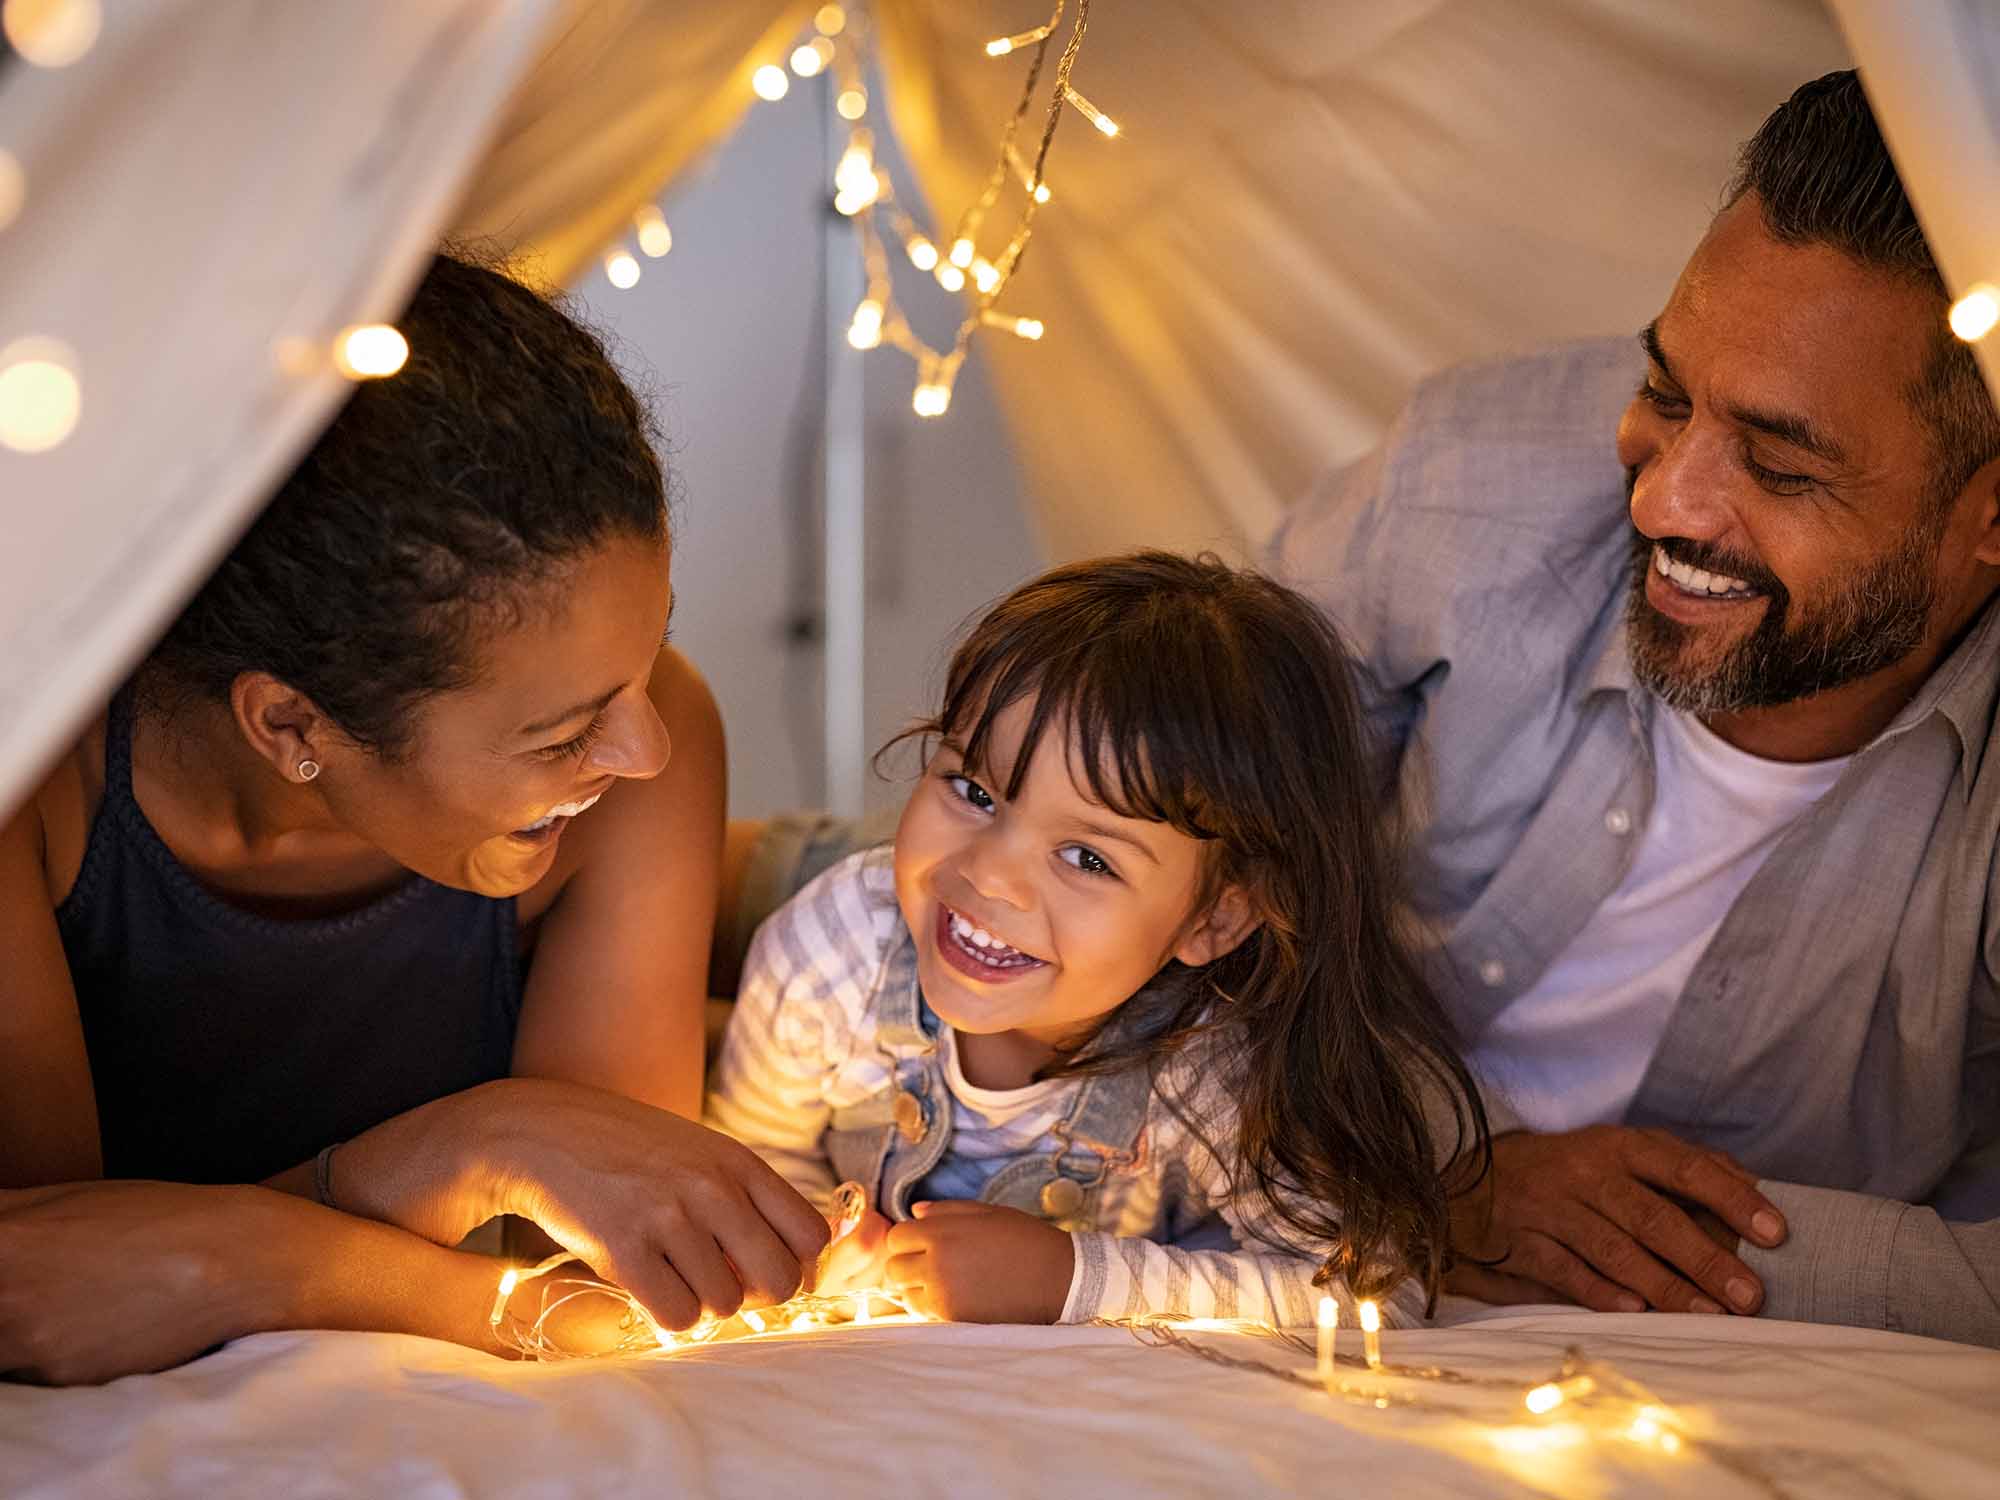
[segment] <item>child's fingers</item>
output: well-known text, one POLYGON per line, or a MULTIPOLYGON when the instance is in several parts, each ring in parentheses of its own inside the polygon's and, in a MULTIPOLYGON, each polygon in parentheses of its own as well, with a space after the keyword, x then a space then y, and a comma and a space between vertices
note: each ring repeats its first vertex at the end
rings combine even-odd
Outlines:
POLYGON ((900 1291, 906 1291, 923 1286, 928 1272, 928 1256, 920 1251, 892 1254, 884 1264, 884 1278, 887 1285, 900 1291))
POLYGON ((883 1241, 891 1254, 921 1251, 935 1240, 937 1233, 922 1221, 912 1219, 889 1226, 883 1241))
POLYGON ((990 1215, 1000 1210, 993 1205, 973 1200, 928 1200, 915 1203, 912 1207, 912 1214, 918 1219, 962 1216, 990 1215))

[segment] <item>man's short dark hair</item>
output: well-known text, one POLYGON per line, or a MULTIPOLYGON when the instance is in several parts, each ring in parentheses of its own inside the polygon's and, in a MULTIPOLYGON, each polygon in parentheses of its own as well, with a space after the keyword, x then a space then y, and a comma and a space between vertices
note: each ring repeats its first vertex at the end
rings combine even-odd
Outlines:
POLYGON ((1938 310, 1929 357, 1905 395, 1931 442, 1933 463, 1929 495, 1940 510, 1954 500, 1980 468, 2000 455, 2000 419, 1969 346, 1950 334, 1946 320, 1949 295, 1854 70, 1842 70, 1804 84, 1770 116, 1742 149, 1724 206, 1755 193, 1768 230, 1782 243, 1830 245, 1865 265, 1909 278, 1934 294, 1938 310))

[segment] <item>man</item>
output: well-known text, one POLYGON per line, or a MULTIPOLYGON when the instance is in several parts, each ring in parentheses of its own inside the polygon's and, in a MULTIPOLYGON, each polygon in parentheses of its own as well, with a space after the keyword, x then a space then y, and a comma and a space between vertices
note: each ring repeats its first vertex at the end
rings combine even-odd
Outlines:
POLYGON ((1441 987, 1497 1112, 1493 1176, 1459 1205, 1457 1289, 1498 1301, 1570 1299, 1598 1309, 1724 1311, 1877 1326, 2000 1345, 2000 1221, 2000 1193, 1968 1157, 2000 1135, 2000 884, 1993 861, 2000 830, 2000 607, 2000 424, 1968 350, 1946 331, 1946 293, 1852 72, 1803 86, 1748 143, 1725 206, 1638 345, 1600 343, 1444 375, 1420 389, 1382 450, 1341 473, 1289 518, 1271 546, 1272 570, 1315 595, 1349 632, 1411 821, 1412 877, 1441 987))

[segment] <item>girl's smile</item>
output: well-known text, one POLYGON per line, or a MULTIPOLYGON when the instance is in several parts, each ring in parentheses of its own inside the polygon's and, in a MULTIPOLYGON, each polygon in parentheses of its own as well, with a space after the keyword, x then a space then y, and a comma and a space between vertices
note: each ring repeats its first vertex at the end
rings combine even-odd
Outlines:
POLYGON ((961 973, 976 981, 986 983, 1006 983, 1048 966, 1048 961, 1006 944, 945 903, 939 902, 934 937, 938 954, 961 973))

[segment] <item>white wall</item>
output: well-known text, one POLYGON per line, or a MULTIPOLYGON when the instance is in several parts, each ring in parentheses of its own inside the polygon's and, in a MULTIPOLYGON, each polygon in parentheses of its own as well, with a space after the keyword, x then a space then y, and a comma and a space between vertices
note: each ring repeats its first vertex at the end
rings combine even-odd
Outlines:
MULTIPOLYGON (((824 359, 820 234, 827 201, 821 82, 795 83, 787 99, 752 109, 738 133, 661 201, 675 238, 669 257, 646 261, 637 287, 619 292, 595 269, 576 286, 597 322, 618 340, 620 361, 661 410, 678 502, 675 640, 710 677, 729 727, 732 814, 747 817, 822 802, 821 657, 816 641, 795 639, 794 623, 815 619, 820 592, 819 441, 824 359)), ((992 404, 976 341, 947 415, 919 420, 908 405, 914 369, 902 354, 840 350, 865 370, 868 414, 868 634, 865 730, 871 752, 911 716, 929 708, 948 643, 967 614, 1042 566, 1024 520, 1006 433, 992 404)), ((915 320, 934 344, 947 337, 957 310, 942 292, 912 273, 905 278, 915 320)), ((870 777, 871 808, 899 800, 899 789, 870 777)), ((884 121, 876 120, 878 157, 891 154, 884 121)), ((899 191, 909 192, 910 176, 890 159, 899 191)))

